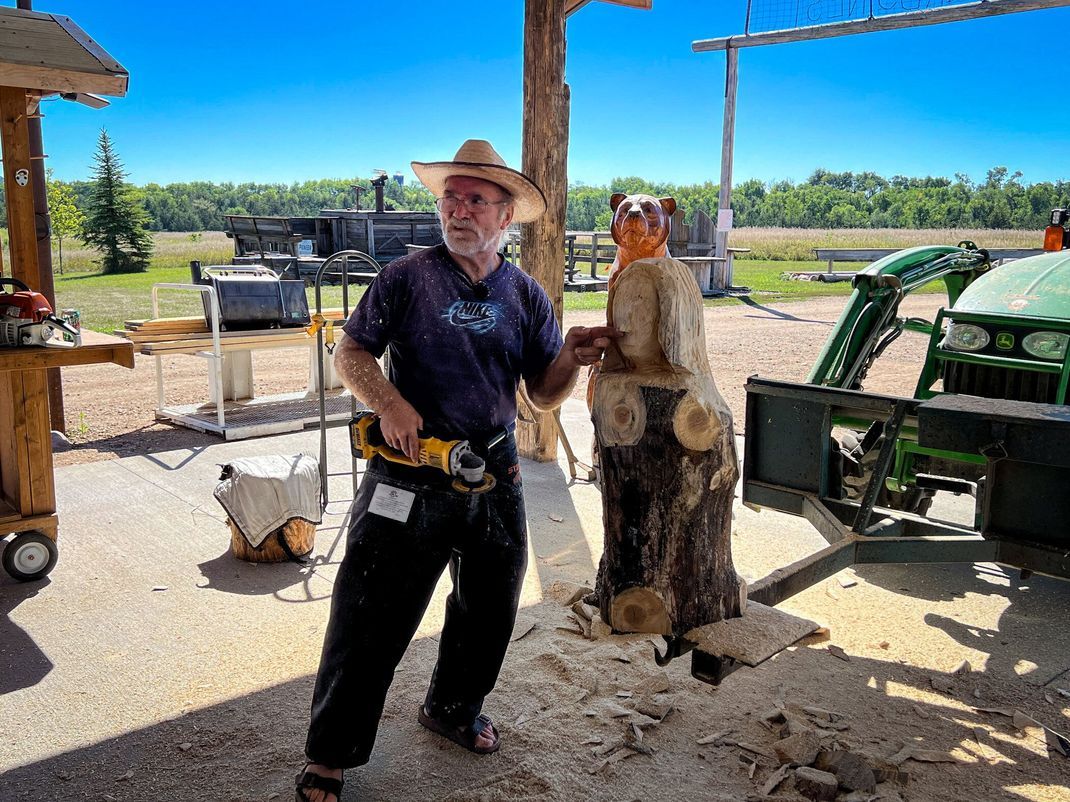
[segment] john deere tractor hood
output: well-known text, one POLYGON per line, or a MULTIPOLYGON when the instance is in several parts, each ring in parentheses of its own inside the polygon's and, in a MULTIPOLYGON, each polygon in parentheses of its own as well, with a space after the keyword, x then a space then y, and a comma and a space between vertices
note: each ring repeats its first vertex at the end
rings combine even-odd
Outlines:
POLYGON ((1027 317, 1070 319, 1070 249, 1017 260, 1003 265, 979 278, 964 290, 954 307, 955 310, 978 312, 1006 313, 1027 317))

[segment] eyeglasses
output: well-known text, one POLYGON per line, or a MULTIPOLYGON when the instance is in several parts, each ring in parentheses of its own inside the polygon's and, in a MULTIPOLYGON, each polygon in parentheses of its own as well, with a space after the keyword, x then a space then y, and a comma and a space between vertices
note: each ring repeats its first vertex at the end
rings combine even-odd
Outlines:
POLYGON ((491 207, 508 205, 513 201, 507 200, 495 202, 489 201, 478 195, 467 197, 450 194, 446 194, 436 199, 436 206, 442 213, 451 213, 462 203, 470 213, 477 214, 485 212, 491 207))

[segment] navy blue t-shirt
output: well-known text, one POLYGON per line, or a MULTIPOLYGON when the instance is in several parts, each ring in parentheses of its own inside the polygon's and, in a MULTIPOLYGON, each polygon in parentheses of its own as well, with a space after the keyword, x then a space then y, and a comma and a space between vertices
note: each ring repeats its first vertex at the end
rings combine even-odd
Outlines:
POLYGON ((390 380, 424 420, 424 433, 444 438, 479 437, 516 422, 516 393, 520 378, 532 380, 548 366, 562 347, 562 337, 551 305, 543 289, 529 276, 507 260, 483 282, 486 298, 477 298, 477 290, 443 244, 393 261, 380 272, 344 325, 345 333, 377 358, 390 348, 390 380))

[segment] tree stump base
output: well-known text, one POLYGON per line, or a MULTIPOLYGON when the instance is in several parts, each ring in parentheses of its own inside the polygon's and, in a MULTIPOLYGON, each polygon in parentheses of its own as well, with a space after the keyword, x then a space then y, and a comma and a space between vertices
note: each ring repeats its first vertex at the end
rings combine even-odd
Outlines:
POLYGON ((617 632, 646 632, 679 637, 698 626, 739 616, 745 601, 745 585, 733 569, 730 541, 732 506, 738 470, 731 413, 715 387, 706 353, 702 301, 690 269, 674 259, 643 259, 628 265, 609 294, 608 322, 625 333, 615 351, 607 352, 595 389, 592 413, 600 463, 606 544, 598 574, 597 591, 601 615, 617 632))
POLYGON ((270 533, 257 548, 252 547, 233 521, 227 518, 231 533, 231 551, 234 557, 243 561, 272 563, 289 561, 291 557, 280 544, 279 539, 284 537, 291 553, 299 558, 311 553, 314 547, 316 525, 300 518, 292 518, 282 527, 270 533))

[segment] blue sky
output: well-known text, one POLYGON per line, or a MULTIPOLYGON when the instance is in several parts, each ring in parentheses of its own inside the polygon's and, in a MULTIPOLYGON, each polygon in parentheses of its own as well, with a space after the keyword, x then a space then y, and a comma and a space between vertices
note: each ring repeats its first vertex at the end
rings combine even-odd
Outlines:
MULTIPOLYGON (((436 2, 217 0, 35 0, 34 9, 69 15, 129 70, 130 93, 99 112, 66 101, 45 104, 44 139, 56 177, 70 180, 88 177, 98 130, 106 126, 134 182, 211 181, 293 181, 327 177, 367 177, 375 167, 410 175, 409 161, 448 158, 467 137, 489 138, 509 162, 519 167, 521 150, 523 0, 436 2)), ((1070 103, 1066 103, 1066 52, 1070 34, 1070 9, 1062 8, 975 21, 741 50, 735 179, 804 179, 815 168, 913 175, 969 174, 978 180, 996 164, 1023 171, 1025 182, 1070 178, 1070 103)), ((569 181, 603 185, 624 174, 680 183, 718 180, 725 54, 691 52, 691 41, 742 32, 745 0, 655 0, 651 12, 593 2, 569 18, 566 78, 572 90, 569 181)))

